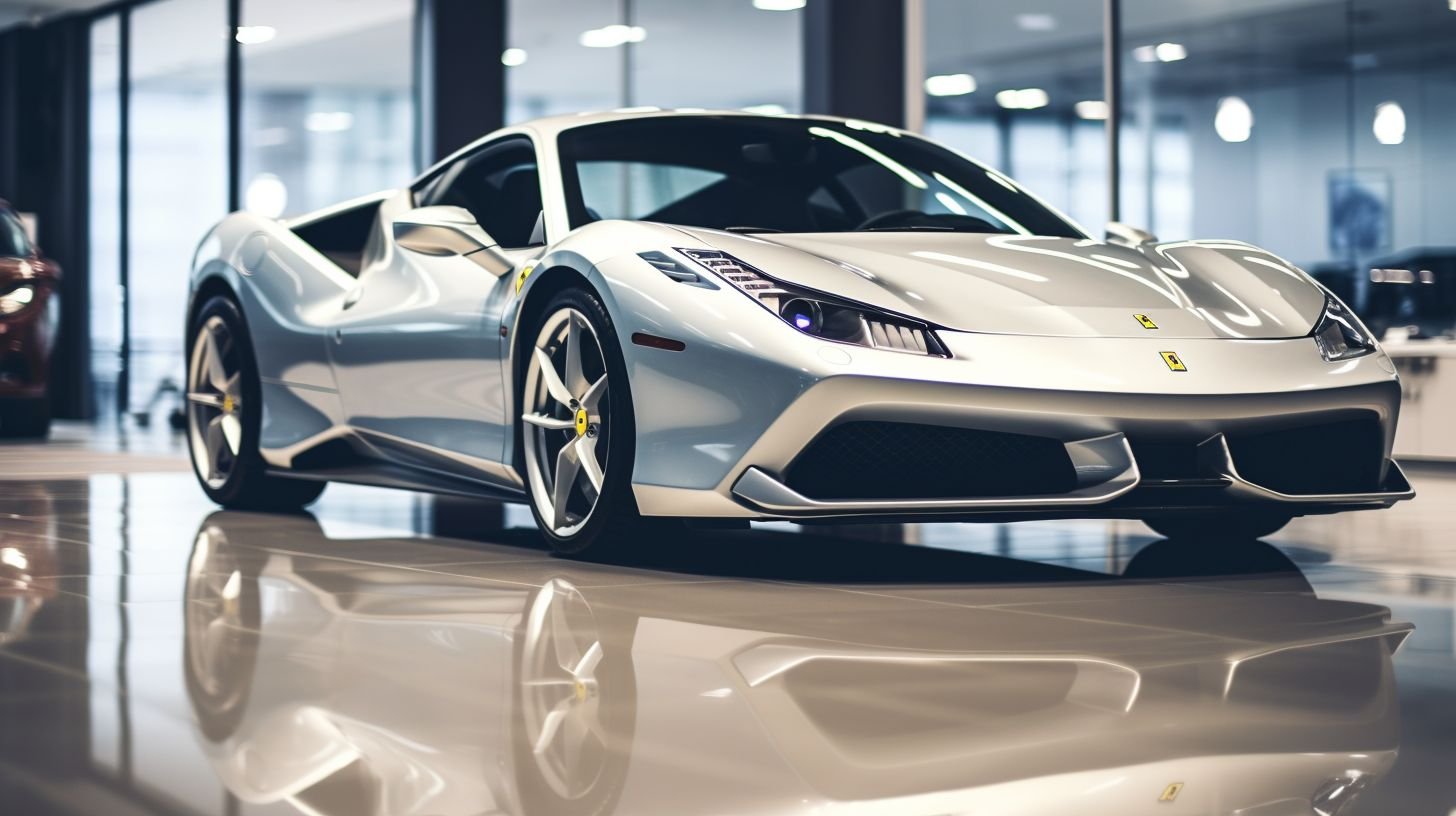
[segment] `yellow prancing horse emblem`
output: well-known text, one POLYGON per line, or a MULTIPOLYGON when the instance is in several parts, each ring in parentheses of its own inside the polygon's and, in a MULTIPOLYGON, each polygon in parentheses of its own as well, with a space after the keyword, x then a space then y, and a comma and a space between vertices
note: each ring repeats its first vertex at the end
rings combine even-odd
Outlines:
POLYGON ((1148 316, 1144 314, 1135 314, 1134 317, 1140 324, 1143 328, 1152 330, 1158 328, 1157 324, 1148 316))
POLYGON ((1163 351, 1159 354, 1172 372, 1186 372, 1188 369, 1176 352, 1168 351, 1163 351))
POLYGON ((579 408, 575 415, 575 429, 578 437, 586 435, 589 426, 588 413, 584 408, 579 408))
POLYGON ((526 280, 532 272, 534 268, 534 264, 528 264, 522 268, 515 281, 515 292, 519 294, 526 280))
POLYGON ((1158 800, 1160 802, 1173 802, 1184 787, 1184 783, 1179 782, 1175 782, 1168 785, 1163 791, 1158 800))

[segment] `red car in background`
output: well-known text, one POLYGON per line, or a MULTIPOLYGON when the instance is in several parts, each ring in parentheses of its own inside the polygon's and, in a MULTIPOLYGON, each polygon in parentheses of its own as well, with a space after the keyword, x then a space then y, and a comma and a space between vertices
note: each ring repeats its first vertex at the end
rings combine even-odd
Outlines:
POLYGON ((56 335, 59 314, 58 289, 60 270, 52 261, 41 257, 15 210, 0 199, 0 436, 44 437, 49 431, 50 409, 47 391, 50 357, 56 335))

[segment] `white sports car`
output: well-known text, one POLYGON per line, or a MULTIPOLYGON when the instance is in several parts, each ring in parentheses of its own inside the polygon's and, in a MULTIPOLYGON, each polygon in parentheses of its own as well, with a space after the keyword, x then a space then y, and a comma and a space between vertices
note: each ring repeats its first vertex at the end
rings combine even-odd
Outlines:
POLYGON ((189 316, 188 436, 197 476, 212 499, 231 507, 299 507, 334 480, 529 501, 542 530, 560 552, 636 539, 644 520, 692 518, 739 525, 750 520, 1008 519, 1083 516, 1142 518, 1160 532, 1268 534, 1296 515, 1388 506, 1414 494, 1390 455, 1400 396, 1394 365, 1348 308, 1296 266, 1238 241, 1166 242, 1116 224, 1101 241, 1001 174, 905 131, 854 120, 727 113, 637 112, 547 118, 493 133, 440 163, 409 186, 287 221, 235 212, 207 234, 193 264, 189 316))

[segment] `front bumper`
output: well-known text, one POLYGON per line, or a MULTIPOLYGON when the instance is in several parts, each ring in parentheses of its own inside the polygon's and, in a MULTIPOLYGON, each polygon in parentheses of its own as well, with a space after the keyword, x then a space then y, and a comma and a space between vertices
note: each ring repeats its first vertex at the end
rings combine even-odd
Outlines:
POLYGON ((1309 338, 1267 341, 1102 339, 949 335, 943 336, 955 356, 950 360, 859 349, 822 354, 825 343, 787 347, 777 360, 739 354, 719 360, 694 359, 688 354, 659 355, 668 362, 649 376, 674 398, 645 405, 637 384, 639 446, 634 492, 645 515, 797 520, 828 519, 1146 517, 1232 507, 1260 507, 1296 515, 1385 507, 1414 495, 1408 482, 1389 457, 1401 396, 1389 359, 1380 353, 1338 363, 1323 362, 1309 338), (1071 490, 1010 496, 824 498, 794 489, 786 477, 796 458, 826 429, 852 421, 902 422, 1028 435, 1060 441, 1077 472, 1071 490), (1379 475, 1358 491, 1284 490, 1241 472, 1227 440, 1356 421, 1369 421, 1377 437, 1361 462, 1379 475), (1174 439, 1197 446, 1197 469, 1171 478, 1141 466, 1134 452, 1137 443, 1174 439), (752 386, 703 392, 700 378, 715 366, 752 386), (1176 349, 1189 371, 1172 372, 1158 352, 1176 349), (695 402, 704 408, 685 417, 682 407, 695 402))

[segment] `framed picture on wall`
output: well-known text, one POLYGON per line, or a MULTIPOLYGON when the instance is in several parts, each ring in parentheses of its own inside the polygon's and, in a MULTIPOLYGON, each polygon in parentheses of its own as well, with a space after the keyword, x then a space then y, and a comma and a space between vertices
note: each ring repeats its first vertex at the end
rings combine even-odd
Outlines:
POLYGON ((1392 181, 1388 170, 1343 169, 1330 171, 1328 182, 1328 224, 1329 244, 1332 252, 1341 255, 1374 253, 1391 249, 1391 218, 1392 181))

